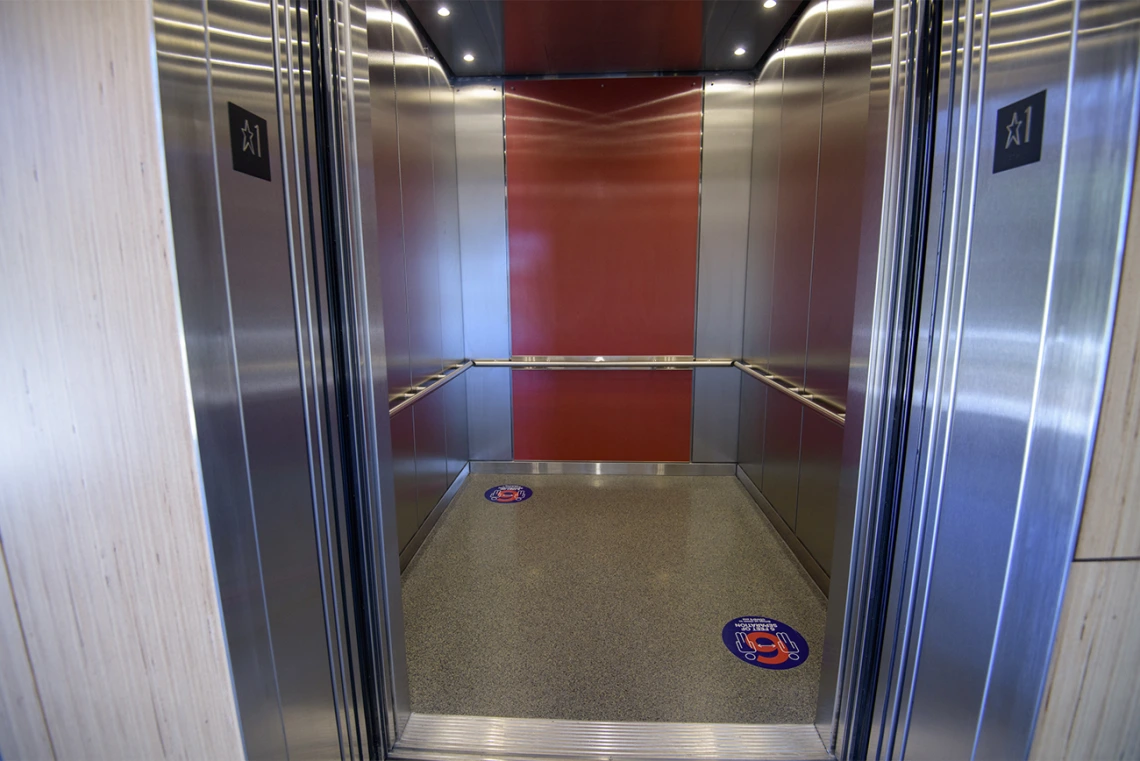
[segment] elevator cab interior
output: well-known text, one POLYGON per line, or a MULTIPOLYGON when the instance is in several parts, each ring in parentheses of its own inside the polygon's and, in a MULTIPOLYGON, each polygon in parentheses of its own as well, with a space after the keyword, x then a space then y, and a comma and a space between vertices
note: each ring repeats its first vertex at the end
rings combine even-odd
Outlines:
POLYGON ((177 273, 210 527, 243 734, 250 755, 409 758, 786 758, 1025 755, 1032 741, 1088 470, 1119 270, 1135 146, 1140 38, 1134 4, 959 0, 208 0, 200 7, 156 0, 154 22, 177 273), (959 658, 967 618, 981 654, 959 658))
POLYGON ((370 16, 369 74, 373 91, 394 86, 395 113, 373 123, 376 187, 400 191, 400 205, 379 199, 384 316, 410 701, 413 714, 609 722, 809 725, 815 722, 842 459, 870 81, 870 2, 413 2, 370 16))

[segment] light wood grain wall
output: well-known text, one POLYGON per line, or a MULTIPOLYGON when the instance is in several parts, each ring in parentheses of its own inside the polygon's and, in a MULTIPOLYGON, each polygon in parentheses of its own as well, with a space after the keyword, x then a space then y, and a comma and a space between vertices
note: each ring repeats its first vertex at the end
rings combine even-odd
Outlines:
POLYGON ((179 323, 158 117, 150 3, 129 1, 29 2, 0 1, 0 412, 0 753, 5 758, 235 758, 242 753, 201 496, 179 323))
POLYGON ((1048 680, 1031 755, 1035 759, 1140 759, 1140 186, 1134 186, 1118 303, 1105 390, 1076 551, 1066 591, 1048 680))

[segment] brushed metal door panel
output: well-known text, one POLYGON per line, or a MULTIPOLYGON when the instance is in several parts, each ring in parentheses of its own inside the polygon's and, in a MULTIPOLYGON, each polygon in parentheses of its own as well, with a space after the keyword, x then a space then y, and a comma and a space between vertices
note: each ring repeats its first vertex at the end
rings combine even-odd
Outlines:
POLYGON ((764 461, 761 491, 793 531, 797 528, 797 507, 800 461, 800 449, 803 406, 795 400, 779 392, 767 394, 764 441, 764 461))
POLYGON ((761 381, 742 374, 740 400, 740 418, 738 428, 738 464, 757 488, 761 488, 763 483, 764 447, 766 408, 768 389, 761 381))
POLYGON ((414 408, 410 407, 403 410, 391 418, 392 461, 395 492, 398 542, 401 552, 412 538, 419 526, 416 478, 416 456, 414 408))
POLYGON ((423 46, 410 26, 397 23, 394 27, 395 71, 404 231, 410 354, 413 385, 442 369, 442 323, 440 293, 440 267, 436 227, 437 223, 433 158, 433 125, 429 70, 437 64, 427 56, 423 46))
POLYGON ((278 758, 286 756, 285 728, 279 710, 279 699, 257 541, 255 510, 246 455, 238 373, 226 279, 226 263, 217 190, 204 29, 204 8, 161 0, 154 5, 163 132, 178 286, 204 494, 228 651, 245 752, 252 758, 278 758))
POLYGON ((413 406, 415 417, 417 506, 416 529, 423 522, 447 489, 448 483, 447 441, 446 424, 447 410, 445 402, 446 387, 439 392, 424 397, 413 406))
MULTIPOLYGON (((368 26, 370 108, 378 238, 376 253, 369 257, 369 263, 375 261, 380 273, 379 283, 383 318, 383 333, 387 366, 388 392, 398 394, 407 390, 412 384, 401 186, 401 176, 393 43, 393 26, 389 12, 370 14, 368 26)), ((385 0, 374 0, 378 8, 388 10, 385 0)))
POLYGON ((794 29, 785 50, 781 118, 780 162, 771 309, 770 368, 772 372, 798 385, 804 382, 813 248, 822 102, 826 0, 816 0, 806 10, 794 29))
POLYGON ((856 279, 863 206, 862 192, 866 150, 871 63, 871 35, 873 0, 850 0, 828 4, 826 52, 818 184, 816 203, 805 387, 842 407, 846 404, 855 298, 856 279))
POLYGON ((465 359, 460 249, 458 195, 456 161, 456 129, 454 92, 440 68, 431 67, 429 71, 432 124, 432 141, 435 200, 435 228, 440 276, 439 295, 441 314, 441 356, 444 367, 465 359))
MULTIPOLYGON (((988 674, 988 658, 964 659, 947 654, 955 630, 966 619, 989 651, 1002 602, 1004 579, 1021 487, 1024 456, 1030 427, 1048 282, 1058 188, 1070 45, 1053 42, 1069 36, 1073 9, 1066 4, 1026 7, 1024 0, 996 0, 990 5, 988 61, 984 81, 985 104, 977 153, 968 157, 978 168, 966 214, 960 221, 957 256, 969 251, 964 274, 968 281, 958 315, 956 371, 945 403, 953 420, 948 433, 936 525, 938 549, 932 559, 920 659, 915 679, 906 755, 916 758, 971 756, 988 674), (997 108, 1048 87, 1041 160, 1011 172, 992 174, 997 108), (1005 54, 992 46, 1039 38, 1043 41, 1005 54)), ((976 114, 981 93, 973 91, 971 112, 976 114)), ((982 34, 975 35, 975 55, 981 56, 982 34)))
POLYGON ((325 753, 339 748, 340 740, 330 679, 324 601, 314 523, 313 485, 309 475, 309 454, 290 268, 290 250, 283 196, 272 36, 251 38, 250 29, 270 34, 273 27, 268 6, 221 0, 207 2, 215 140, 218 147, 218 197, 222 218, 237 362, 268 619, 275 662, 289 665, 276 671, 288 749, 325 753), (266 120, 271 181, 234 171, 226 150, 231 142, 228 108, 230 101, 266 120))
POLYGON ((751 184, 745 286, 745 302, 742 344, 742 356, 750 363, 768 368, 775 237, 778 225, 777 206, 780 170, 781 130, 781 107, 783 91, 784 56, 774 56, 762 68, 754 85, 753 136, 751 168, 751 184))
POLYGON ((830 575, 842 465, 843 427, 828 420, 813 410, 805 409, 803 415, 796 534, 824 571, 830 575))
POLYGON ((469 460, 469 437, 467 380, 470 374, 469 369, 438 392, 444 397, 444 403, 446 419, 446 453, 447 457, 446 474, 446 481, 449 486, 469 460))

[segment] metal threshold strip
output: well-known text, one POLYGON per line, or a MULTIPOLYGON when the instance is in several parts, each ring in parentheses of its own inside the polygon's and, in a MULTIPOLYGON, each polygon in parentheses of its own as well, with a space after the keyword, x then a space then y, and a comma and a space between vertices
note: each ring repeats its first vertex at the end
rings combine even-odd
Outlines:
POLYGON ((816 396, 809 393, 805 389, 793 386, 779 378, 761 369, 740 361, 734 361, 733 365, 752 377, 779 391, 841 426, 845 424, 845 413, 836 411, 818 401, 816 396))
POLYGON ((474 758, 519 759, 658 759, 662 761, 680 761, 690 759, 754 759, 798 761, 829 759, 829 755, 814 725, 768 725, 585 721, 432 715, 413 713, 395 747, 391 758, 437 760, 474 758))
POLYGON ((390 407, 389 411, 390 417, 395 415, 415 402, 439 389, 474 365, 470 359, 460 364, 455 365, 436 375, 431 376, 416 386, 403 393, 394 396, 389 399, 390 407))

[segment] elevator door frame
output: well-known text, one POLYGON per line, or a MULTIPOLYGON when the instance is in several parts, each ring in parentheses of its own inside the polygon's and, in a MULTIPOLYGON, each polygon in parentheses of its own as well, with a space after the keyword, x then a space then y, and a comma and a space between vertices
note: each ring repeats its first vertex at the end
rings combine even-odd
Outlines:
MULTIPOLYGON (((923 95, 909 78, 924 30, 917 22, 925 3, 874 0, 873 70, 891 75, 872 77, 869 148, 851 386, 846 424, 845 497, 841 505, 816 725, 630 724, 412 716, 406 676, 384 338, 377 272, 366 255, 377 247, 369 78, 352 75, 367 46, 365 19, 377 7, 365 0, 270 0, 262 19, 256 3, 206 0, 197 14, 170 2, 155 5, 164 122, 177 115, 193 140, 188 146, 166 130, 171 185, 218 189, 230 159, 210 103, 211 67, 274 72, 275 102, 284 197, 281 220, 287 231, 298 372, 304 394, 313 526, 323 553, 319 568, 303 569, 322 589, 325 641, 308 644, 328 654, 327 702, 287 705, 280 690, 273 643, 289 626, 270 630, 270 597, 282 590, 267 588, 251 481, 254 476, 247 459, 241 484, 211 477, 242 459, 239 452, 224 461, 203 449, 218 470, 203 467, 228 643, 248 755, 278 756, 318 720, 334 728, 296 749, 346 757, 439 758, 541 753, 546 757, 709 757, 709 752, 740 757, 818 758, 838 748, 842 757, 860 754, 847 740, 867 675, 860 667, 878 637, 865 618, 883 558, 875 544, 880 518, 883 447, 897 426, 897 352, 900 333, 899 279, 911 248, 903 232, 911 220, 914 110, 923 95), (314 317, 328 283, 315 274, 314 260, 340 255, 347 307, 338 317, 352 350, 342 362, 351 398, 334 421, 323 417, 317 397, 331 392, 316 366, 327 360, 328 329, 314 317), (329 22, 325 66, 338 57, 345 66, 334 89, 329 70, 324 81, 338 97, 318 103, 296 57, 304 45, 296 8, 312 5, 340 20, 329 22), (300 111, 303 98, 308 109, 325 108, 340 164, 330 192, 335 218, 323 219, 306 198, 319 190, 300 111), (368 598, 346 593, 333 582, 345 562, 334 545, 342 538, 376 562, 365 564, 368 598), (355 489, 367 513, 357 532, 326 528, 335 507, 326 489, 355 489), (245 39, 270 40, 270 58, 226 61, 221 56, 239 57, 245 39), (205 33, 214 5, 234 11, 236 28, 205 33), (356 459, 357 483, 330 486, 341 458, 356 459), (193 89, 163 73, 166 65, 195 66, 193 89), (380 734, 372 744, 349 737, 348 725, 374 725, 380 734), (355 443, 345 452, 336 442, 336 425, 352 426, 355 443), (326 250, 312 234, 317 226, 333 233, 338 251, 326 250), (380 705, 368 708, 363 681, 371 680, 380 705), (167 112, 181 96, 195 100, 183 113, 167 112), (178 161, 184 156, 213 158, 190 168, 178 161), (252 524, 233 525, 236 512, 253 514, 252 524), (362 644, 370 649, 367 667, 359 655, 362 644), (223 557, 218 547, 239 544, 223 557), (275 712, 279 730, 265 719, 275 712), (251 597, 229 597, 238 588, 251 597)), ((188 351, 192 375, 205 368, 218 386, 195 387, 195 416, 204 423, 222 402, 246 447, 240 384, 225 373, 238 373, 233 314, 206 329, 223 347, 221 354, 188 351)), ((203 200, 171 192, 177 252, 218 253, 220 269, 228 268, 225 249, 214 252, 196 236, 215 237, 242 220, 216 198, 203 200)), ((232 308, 228 279, 223 293, 210 293, 211 308, 232 308)), ((184 277, 182 300, 202 297, 201 284, 184 277)))
MULTIPOLYGON (((841 757, 857 757, 862 752, 852 744, 853 728, 865 719, 869 663, 877 663, 880 630, 867 612, 881 601, 888 547, 884 542, 893 518, 886 482, 893 476, 893 458, 885 456, 901 431, 900 412, 905 408, 906 350, 917 314, 911 299, 919 275, 914 264, 919 252, 912 226, 923 223, 916 210, 923 206, 929 156, 923 152, 922 136, 929 130, 929 83, 911 75, 930 38, 931 2, 874 0, 873 71, 890 73, 872 77, 863 232, 861 241, 855 335, 845 439, 844 477, 830 599, 816 724, 796 725, 632 724, 404 714, 397 740, 388 757, 414 759, 541 755, 553 758, 608 758, 618 751, 629 758, 749 757, 816 758, 837 752, 841 757)), ((399 601, 398 577, 387 598, 399 601)))

